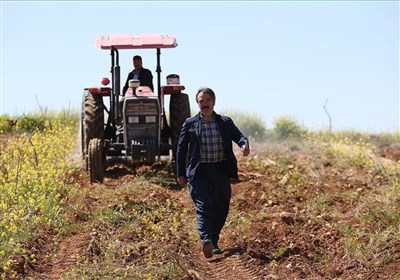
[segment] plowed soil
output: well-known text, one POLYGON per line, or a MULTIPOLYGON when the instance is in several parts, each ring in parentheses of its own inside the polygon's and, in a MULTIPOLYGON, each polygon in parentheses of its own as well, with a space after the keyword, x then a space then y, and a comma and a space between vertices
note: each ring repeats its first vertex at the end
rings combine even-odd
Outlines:
MULTIPOLYGON (((343 222, 349 222, 355 214, 354 209, 361 196, 378 186, 366 169, 354 167, 346 170, 339 170, 328 162, 315 163, 309 155, 294 147, 288 152, 291 156, 279 174, 269 171, 277 169, 276 158, 263 157, 261 151, 253 150, 251 156, 245 159, 238 154, 240 181, 232 184, 231 212, 221 238, 221 247, 223 254, 207 259, 203 257, 199 244, 189 243, 181 255, 185 262, 191 264, 185 279, 255 279, 400 279, 400 241, 398 235, 390 246, 395 255, 392 261, 373 266, 369 265, 349 256, 343 245, 343 232, 339 230, 343 222), (290 189, 292 177, 285 177, 285 172, 292 175, 294 171, 308 179, 305 183, 302 178, 298 178, 301 188, 290 189), (313 199, 318 195, 329 199, 311 209, 313 199), (323 205, 336 207, 340 213, 324 212, 323 205), (253 167, 256 160, 263 163, 263 168, 253 167), (353 199, 343 199, 342 193, 350 194, 353 199), (318 168, 308 168, 317 163, 318 168), (305 215, 312 212, 313 216, 305 215)), ((81 188, 88 190, 82 202, 87 206, 74 214, 74 220, 82 225, 61 239, 55 239, 52 233, 43 232, 43 239, 38 241, 37 248, 41 248, 37 253, 43 255, 51 251, 50 257, 28 271, 27 279, 58 279, 75 265, 77 254, 83 254, 88 247, 92 236, 97 233, 86 227, 88 213, 97 208, 108 207, 116 200, 94 200, 87 194, 98 188, 98 184, 89 184, 85 175, 76 179, 81 182, 81 188)), ((146 170, 132 168, 125 165, 115 165, 108 169, 104 185, 110 189, 129 183, 146 170)), ((176 185, 176 189, 153 194, 155 198, 165 196, 171 197, 184 209, 188 209, 192 220, 187 222, 194 223, 194 213, 192 203, 185 189, 179 189, 176 185)), ((379 156, 394 160, 399 160, 400 148, 396 146, 382 147, 379 156)), ((171 240, 172 244, 179 243, 179 240, 171 240)), ((153 172, 155 177, 159 176, 159 172, 153 172)), ((278 158, 286 155, 277 153, 278 158)), ((171 173, 170 181, 174 179, 171 173)))

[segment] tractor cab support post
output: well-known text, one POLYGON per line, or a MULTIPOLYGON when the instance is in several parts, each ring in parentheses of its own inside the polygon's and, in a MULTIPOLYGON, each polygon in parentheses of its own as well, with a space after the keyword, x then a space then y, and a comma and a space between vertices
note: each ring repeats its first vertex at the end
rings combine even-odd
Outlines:
POLYGON ((120 107, 119 109, 120 81, 120 74, 119 57, 119 53, 117 49, 113 46, 111 50, 111 57, 112 63, 111 67, 112 79, 112 92, 113 90, 112 98, 110 98, 111 102, 110 107, 114 109, 114 124, 121 116, 120 107))
POLYGON ((164 126, 164 119, 165 115, 164 106, 164 95, 161 94, 161 61, 160 56, 161 58, 161 52, 160 48, 157 48, 157 70, 156 68, 157 76, 157 91, 158 101, 159 99, 161 104, 160 104, 163 109, 161 112, 161 120, 162 120, 161 124, 161 128, 165 127, 164 126))
POLYGON ((157 48, 157 66, 156 70, 157 74, 157 90, 159 100, 161 96, 161 72, 162 72, 160 64, 160 57, 161 53, 160 48, 157 48))
POLYGON ((161 112, 161 130, 165 125, 166 123, 164 105, 164 95, 162 95, 161 90, 161 72, 162 72, 161 68, 160 57, 161 53, 160 48, 157 48, 157 64, 156 68, 157 76, 157 89, 158 99, 159 99, 161 104, 160 105, 162 109, 161 112))
POLYGON ((161 71, 160 57, 161 53, 160 48, 157 48, 157 65, 156 69, 157 75, 157 91, 158 97, 161 103, 161 109, 162 107, 161 113, 160 130, 158 138, 159 138, 158 142, 157 153, 159 160, 161 156, 161 150, 160 135, 162 130, 164 126, 164 121, 165 115, 164 108, 163 104, 164 104, 163 96, 161 96, 161 75, 162 69, 161 71))

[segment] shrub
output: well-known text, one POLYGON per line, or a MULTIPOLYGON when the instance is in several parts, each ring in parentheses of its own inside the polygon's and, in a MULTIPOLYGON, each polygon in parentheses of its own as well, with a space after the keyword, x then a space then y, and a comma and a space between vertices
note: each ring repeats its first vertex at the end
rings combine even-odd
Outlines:
POLYGON ((305 131, 295 118, 290 116, 282 116, 274 120, 274 124, 273 133, 276 139, 280 140, 284 140, 290 138, 298 138, 303 136, 305 132, 305 131))
POLYGON ((0 134, 12 132, 15 128, 16 120, 15 120, 11 117, 7 115, 3 115, 1 116, 0 117, 0 134))
POLYGON ((221 114, 231 117, 235 124, 241 131, 245 135, 250 138, 252 138, 259 141, 264 139, 265 137, 266 128, 263 119, 259 116, 253 113, 249 113, 238 111, 232 112, 224 112, 221 114))
POLYGON ((64 110, 60 112, 45 112, 44 114, 39 112, 35 112, 21 115, 22 116, 14 116, 4 115, 0 116, 0 134, 13 132, 24 133, 36 131, 42 131, 45 129, 52 129, 54 123, 65 125, 70 125, 71 121, 75 125, 77 125, 79 120, 79 114, 76 112, 71 112, 68 110, 64 110))
POLYGON ((44 117, 40 118, 39 116, 29 115, 23 115, 22 117, 18 119, 17 125, 17 129, 20 131, 29 132, 33 131, 36 129, 40 130, 41 131, 44 129, 45 125, 45 119, 44 117))

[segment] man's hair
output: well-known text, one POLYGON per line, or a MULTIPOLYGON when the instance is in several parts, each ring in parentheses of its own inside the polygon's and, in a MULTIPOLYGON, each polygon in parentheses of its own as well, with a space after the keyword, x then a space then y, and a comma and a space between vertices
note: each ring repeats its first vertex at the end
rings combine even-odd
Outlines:
POLYGON ((133 57, 133 61, 137 59, 142 60, 142 57, 138 55, 136 55, 133 57))
POLYGON ((206 87, 202 87, 200 88, 199 88, 197 93, 196 96, 196 103, 198 103, 198 95, 201 93, 205 93, 209 95, 215 104, 216 98, 214 91, 211 89, 206 87))

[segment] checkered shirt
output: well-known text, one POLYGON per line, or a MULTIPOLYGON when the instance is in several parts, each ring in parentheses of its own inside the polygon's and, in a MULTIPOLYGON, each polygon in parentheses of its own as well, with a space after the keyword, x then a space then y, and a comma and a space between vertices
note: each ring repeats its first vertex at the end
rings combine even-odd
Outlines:
POLYGON ((223 142, 218 126, 218 124, 214 117, 208 121, 201 117, 201 126, 200 153, 201 157, 200 162, 203 163, 211 163, 220 162, 226 160, 226 157, 223 146, 223 142))

